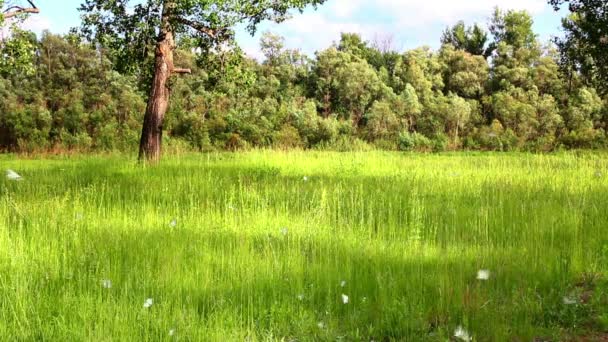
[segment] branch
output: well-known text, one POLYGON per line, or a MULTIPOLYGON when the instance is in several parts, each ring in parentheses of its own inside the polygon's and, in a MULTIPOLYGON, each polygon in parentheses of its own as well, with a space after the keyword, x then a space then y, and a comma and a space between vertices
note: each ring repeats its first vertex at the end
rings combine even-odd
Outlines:
POLYGON ((17 16, 21 14, 36 14, 41 13, 39 9, 35 7, 29 8, 25 8, 17 6, 13 6, 5 11, 5 14, 3 15, 4 19, 8 19, 17 16))
POLYGON ((192 73, 191 69, 179 68, 174 68, 172 71, 172 73, 181 74, 190 74, 192 73))
POLYGON ((213 39, 216 39, 218 35, 218 31, 217 31, 199 23, 194 22, 190 20, 183 18, 179 17, 181 18, 177 18, 178 21, 185 25, 189 26, 197 31, 206 35, 213 39))

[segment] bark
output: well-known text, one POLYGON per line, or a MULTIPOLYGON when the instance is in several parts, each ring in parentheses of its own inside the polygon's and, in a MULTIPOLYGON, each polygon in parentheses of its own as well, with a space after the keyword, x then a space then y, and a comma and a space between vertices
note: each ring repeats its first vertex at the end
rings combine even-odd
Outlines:
POLYGON ((175 5, 173 1, 165 1, 162 17, 162 22, 156 47, 155 54, 155 59, 154 74, 145 114, 140 143, 139 156, 140 161, 158 162, 160 160, 162 143, 163 127, 164 118, 168 108, 170 96, 169 81, 171 75, 174 69, 173 60, 173 52, 175 48, 174 36, 170 21, 171 12, 175 5))

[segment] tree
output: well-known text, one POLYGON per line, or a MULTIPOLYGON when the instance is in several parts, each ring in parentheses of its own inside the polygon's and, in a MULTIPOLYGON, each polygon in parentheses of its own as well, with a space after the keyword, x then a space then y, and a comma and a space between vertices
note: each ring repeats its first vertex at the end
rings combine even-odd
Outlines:
POLYGON ((566 69, 582 72, 590 83, 599 88, 604 93, 608 92, 608 48, 608 3, 603 0, 549 0, 556 10, 567 4, 571 14, 562 21, 565 34, 565 38, 555 38, 562 55, 562 66, 566 69))
POLYGON ((443 46, 439 52, 439 59, 443 68, 443 77, 445 85, 444 93, 448 93, 453 92, 465 98, 474 99, 479 99, 483 95, 485 86, 489 75, 489 67, 487 62, 483 57, 472 55, 466 51, 456 50, 452 45, 448 44, 443 46))
POLYGON ((5 75, 10 73, 27 72, 31 71, 35 38, 26 31, 20 29, 19 24, 23 22, 30 14, 36 14, 40 12, 32 0, 27 0, 27 4, 23 4, 19 2, 10 0, 0 0, 0 73, 5 75), (4 39, 1 32, 8 26, 8 38, 4 39))
POLYGON ((455 144, 459 144, 459 135, 460 131, 464 128, 469 121, 471 117, 472 110, 469 104, 466 100, 454 94, 449 94, 448 99, 450 108, 446 115, 446 129, 450 134, 455 144))
POLYGON ((153 44, 154 58, 151 75, 148 100, 142 130, 139 153, 139 159, 156 162, 160 160, 164 118, 169 105, 170 93, 170 79, 172 75, 191 71, 174 66, 174 51, 176 47, 176 39, 190 37, 203 49, 207 51, 219 43, 232 39, 234 35, 232 29, 236 24, 245 23, 248 31, 254 33, 258 24, 265 20, 273 20, 279 22, 285 20, 290 9, 294 8, 301 11, 308 5, 322 4, 325 0, 285 0, 281 1, 269 0, 149 0, 134 6, 133 11, 129 11, 129 0, 88 0, 79 8, 83 13, 83 31, 92 41, 112 49, 125 57, 123 68, 128 69, 134 64, 145 62, 157 30, 156 40, 153 44))
POLYGON ((492 47, 496 47, 499 42, 503 42, 511 46, 516 50, 522 48, 526 48, 533 49, 537 44, 537 36, 533 30, 533 17, 526 11, 517 11, 513 10, 503 11, 498 8, 496 8, 490 22, 489 29, 495 40, 492 47))
POLYGON ((467 52, 472 55, 488 57, 491 55, 492 51, 486 48, 488 41, 488 35, 486 31, 477 24, 468 28, 462 20, 452 27, 445 30, 442 36, 441 41, 442 45, 447 45, 449 44, 453 46, 458 50, 462 50, 467 52))

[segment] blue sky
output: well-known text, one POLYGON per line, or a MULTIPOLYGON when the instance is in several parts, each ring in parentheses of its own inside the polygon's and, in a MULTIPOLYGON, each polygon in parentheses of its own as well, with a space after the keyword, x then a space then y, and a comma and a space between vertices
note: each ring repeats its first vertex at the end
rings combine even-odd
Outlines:
MULTIPOLYGON (((299 49, 308 54, 327 47, 334 41, 339 39, 340 32, 358 32, 367 40, 391 37, 395 48, 401 50, 427 45, 434 48, 438 47, 441 34, 445 27, 461 20, 471 23, 477 22, 485 25, 495 5, 505 9, 524 9, 530 12, 535 20, 535 29, 542 41, 548 41, 552 36, 560 35, 560 21, 564 13, 555 13, 545 0, 363 0, 329 0, 317 10, 308 9, 303 14, 295 13, 293 18, 281 24, 266 23, 261 25, 256 36, 252 37, 242 30, 238 30, 237 40, 248 54, 259 58, 259 41, 261 33, 268 31, 284 36, 287 47, 299 49)), ((31 19, 27 26, 36 31, 47 29, 55 33, 65 33, 72 27, 79 25, 79 14, 77 10, 82 0, 42 0, 38 2, 42 14, 31 19)))

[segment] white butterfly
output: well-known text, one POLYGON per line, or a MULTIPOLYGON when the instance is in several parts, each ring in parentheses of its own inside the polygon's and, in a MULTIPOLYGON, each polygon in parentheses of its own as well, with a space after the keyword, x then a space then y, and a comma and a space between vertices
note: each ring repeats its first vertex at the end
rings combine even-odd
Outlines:
POLYGON ((108 279, 104 279, 103 281, 102 279, 102 284, 103 288, 107 289, 111 289, 112 287, 112 281, 108 279))
POLYGON ((566 305, 574 305, 578 303, 578 302, 575 298, 569 297, 568 298, 567 296, 563 298, 563 303, 566 305))
POLYGON ((490 271, 488 270, 479 270, 477 274, 477 279, 480 280, 486 281, 489 280, 490 276, 490 271))
POLYGON ((9 169, 10 170, 6 170, 6 175, 9 180, 18 181, 23 180, 23 177, 14 171, 9 169))
POLYGON ((469 334, 462 326, 458 326, 455 331, 454 333, 454 337, 463 341, 471 341, 471 338, 469 334))

